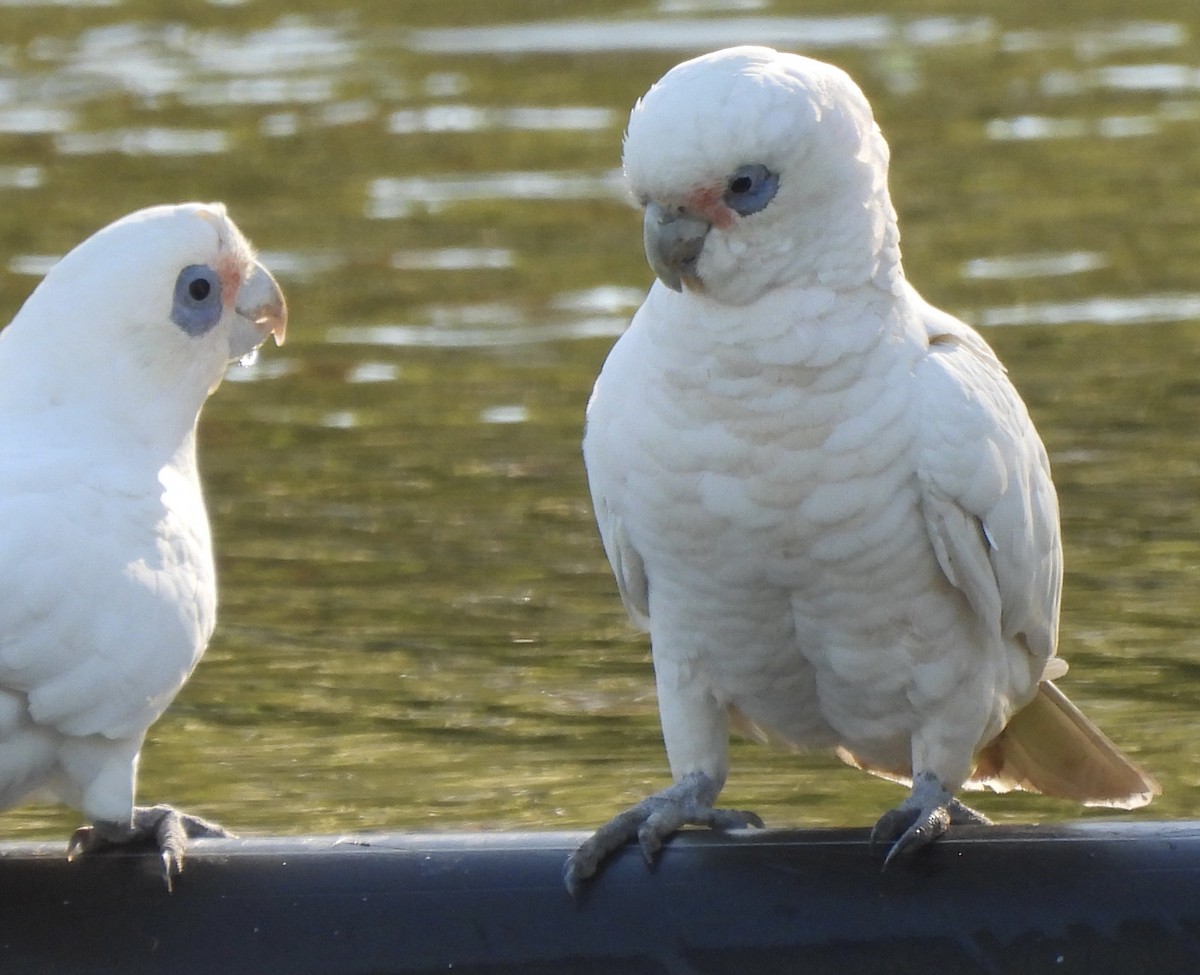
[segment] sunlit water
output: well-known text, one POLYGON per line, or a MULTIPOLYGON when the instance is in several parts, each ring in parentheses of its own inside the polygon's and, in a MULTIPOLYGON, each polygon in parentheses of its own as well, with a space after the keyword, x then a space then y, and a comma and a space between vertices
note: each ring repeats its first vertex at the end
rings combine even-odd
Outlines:
MULTIPOLYGON (((141 797, 195 809, 237 828, 260 832, 587 826, 666 781, 646 643, 626 622, 593 528, 578 445, 590 381, 651 279, 640 253, 639 217, 625 202, 618 174, 621 131, 631 102, 673 62, 708 49, 744 41, 773 43, 836 61, 861 80, 889 139, 909 277, 935 302, 986 328, 1048 441, 1062 498, 1068 569, 1061 645, 1073 668, 1062 686, 1162 781, 1165 793, 1149 815, 1193 816, 1200 796, 1193 718, 1200 695, 1200 443, 1200 41, 1175 4, 854 3, 807 3, 803 18, 768 0, 664 0, 611 12, 599 1, 550 6, 528 2, 381 5, 217 2, 170 21, 149 0, 0 0, 0 310, 5 321, 56 256, 104 222, 146 203, 222 198, 279 275, 293 306, 287 345, 232 373, 202 419, 202 461, 219 550, 222 605, 217 637, 194 678, 153 732, 142 763, 141 797)), ((725 797, 776 824, 867 824, 899 793, 821 755, 801 756, 739 742, 725 797)), ((3 835, 65 836, 78 817, 50 807, 4 813, 3 835)), ((1013 795, 981 801, 1000 820, 1055 819, 1077 815, 1072 805, 1013 795)))

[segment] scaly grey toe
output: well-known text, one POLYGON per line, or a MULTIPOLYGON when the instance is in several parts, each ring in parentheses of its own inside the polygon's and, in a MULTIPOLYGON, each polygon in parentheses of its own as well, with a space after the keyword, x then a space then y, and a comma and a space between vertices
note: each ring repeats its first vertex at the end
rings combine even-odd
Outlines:
POLYGON ((593 876, 607 858, 631 840, 637 839, 647 864, 652 866, 665 841, 686 824, 721 829, 762 828, 763 822, 756 814, 746 811, 715 809, 712 804, 720 790, 719 784, 702 773, 693 771, 666 789, 648 797, 602 826, 569 857, 564 866, 564 882, 571 897, 577 897, 584 881, 593 876))
POLYGON ((164 879, 169 892, 172 888, 173 877, 181 873, 189 839, 204 837, 230 837, 234 835, 223 827, 197 816, 181 812, 168 805, 158 805, 151 807, 135 807, 130 824, 102 821, 76 829, 68 845, 68 858, 131 844, 150 843, 159 851, 163 863, 164 879))
POLYGON ((986 820, 973 810, 954 799, 931 773, 921 773, 915 779, 911 794, 897 807, 887 812, 877 821, 871 835, 872 848, 881 843, 891 843, 885 860, 885 869, 896 856, 908 855, 927 845, 945 833, 953 822, 977 823, 986 820))

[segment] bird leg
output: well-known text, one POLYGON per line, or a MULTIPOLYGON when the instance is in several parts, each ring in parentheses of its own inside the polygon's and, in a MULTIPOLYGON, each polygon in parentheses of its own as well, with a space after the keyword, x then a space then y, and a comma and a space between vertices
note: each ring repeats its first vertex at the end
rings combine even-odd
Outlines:
POLYGON ((135 807, 129 824, 101 820, 76 830, 68 845, 68 859, 102 850, 133 844, 153 844, 159 852, 163 864, 164 878, 168 891, 172 891, 172 878, 181 873, 188 840, 203 837, 229 838, 235 835, 219 825, 190 814, 183 813, 168 805, 157 805, 152 807, 135 807))
POLYGON ((911 793, 899 806, 885 813, 876 823, 871 834, 871 848, 880 843, 890 843, 891 847, 885 858, 885 868, 898 855, 907 855, 927 845, 947 831, 951 825, 991 825, 991 821, 952 796, 941 784, 933 773, 923 772, 915 776, 911 793))
POLYGON ((564 880, 569 893, 576 897, 583 882, 594 875, 605 860, 628 841, 637 838, 648 867, 652 867, 656 856, 666 839, 686 824, 725 830, 751 827, 763 828, 762 819, 752 812, 713 808, 712 804, 720 792, 720 784, 702 772, 696 771, 686 775, 669 787, 648 797, 603 825, 568 858, 564 867, 564 880))

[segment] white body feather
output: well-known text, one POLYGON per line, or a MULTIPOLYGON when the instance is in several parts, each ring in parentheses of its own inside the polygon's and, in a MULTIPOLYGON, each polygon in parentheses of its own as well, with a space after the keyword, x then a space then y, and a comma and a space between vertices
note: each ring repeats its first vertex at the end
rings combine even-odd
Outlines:
MULTIPOLYGON (((96 821, 128 824, 133 809, 137 759, 146 731, 173 699, 199 660, 215 627, 216 585, 210 530, 197 471, 195 433, 200 408, 231 362, 263 340, 266 326, 246 321, 234 306, 242 283, 253 275, 252 253, 220 205, 194 205, 143 210, 105 228, 66 256, 48 275, 0 337, 0 625, 0 809, 38 794, 64 801, 96 821), (223 308, 209 330, 190 335, 172 321, 177 275, 188 266, 210 266, 223 308)), ((276 333, 282 335, 284 312, 280 296, 276 333)))
MULTIPOLYGON (((977 332, 923 301, 902 276, 895 215, 887 191, 887 148, 857 87, 836 67, 759 48, 741 48, 696 59, 672 70, 634 109, 625 148, 625 170, 633 195, 667 213, 699 211, 712 226, 679 294, 657 282, 603 367, 589 405, 584 451, 597 520, 626 608, 651 637, 664 738, 675 779, 699 771, 721 784, 727 777, 727 719, 795 745, 836 748, 850 762, 897 779, 930 772, 951 793, 971 778, 979 752, 1060 668, 1055 654, 1062 567, 1057 505, 1045 450, 1001 364, 977 332), (750 162, 778 175, 778 193, 765 208, 741 217, 720 203, 732 171, 750 162)), ((1140 805, 1155 789, 1106 742, 1096 764, 1122 770, 1103 796, 1140 805)), ((993 787, 1034 787, 1006 771, 993 787)))
POLYGON ((657 286, 609 357, 589 406, 585 455, 602 536, 630 613, 650 629, 668 752, 676 777, 694 769, 724 780, 727 708, 786 741, 802 745, 843 747, 865 766, 909 776, 914 748, 928 753, 928 767, 950 784, 966 780, 973 756, 1033 694, 1054 646, 1060 562, 1055 500, 1043 449, 1018 398, 986 346, 960 323, 931 346, 926 305, 905 285, 893 293, 870 284, 823 316, 803 318, 806 294, 773 292, 766 301, 716 316, 701 301, 657 286), (755 354, 775 331, 768 363, 755 354), (988 547, 980 523, 1008 552, 988 547))
MULTIPOLYGON (((97 819, 123 822, 133 806, 134 766, 146 731, 172 700, 199 659, 214 629, 216 608, 215 575, 208 522, 195 469, 193 441, 189 440, 180 457, 136 470, 137 445, 123 444, 119 454, 52 456, 0 447, 0 563, 6 582, 0 605, 0 807, 13 805, 38 788, 97 819)), ((0 426, 6 444, 25 439, 11 417, 0 426)))

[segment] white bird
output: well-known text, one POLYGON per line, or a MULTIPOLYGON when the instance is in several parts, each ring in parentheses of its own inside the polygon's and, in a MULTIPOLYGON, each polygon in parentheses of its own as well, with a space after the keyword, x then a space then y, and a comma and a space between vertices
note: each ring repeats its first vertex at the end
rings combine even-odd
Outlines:
POLYGON ((201 408, 231 364, 254 352, 269 334, 282 344, 286 323, 285 298, 221 204, 145 208, 114 222, 73 249, 51 269, 0 336, 0 649, 0 810, 42 796, 69 804, 92 821, 71 839, 70 853, 149 838, 159 847, 168 886, 180 868, 188 836, 228 834, 220 827, 166 806, 134 807, 136 769, 145 734, 178 692, 203 654, 216 622, 216 583, 210 531, 197 470, 196 427, 201 408))
POLYGON ((734 827, 761 824, 754 814, 712 808, 728 774, 728 725, 792 746, 831 748, 852 765, 911 785, 911 795, 876 823, 872 840, 890 844, 889 857, 924 846, 954 823, 986 821, 953 797, 959 788, 1027 789, 1092 804, 1133 808, 1159 792, 1049 681, 1066 671, 1056 652, 1062 561, 1056 497, 1044 448, 1001 363, 976 331, 925 302, 905 280, 887 182, 888 149, 862 92, 841 69, 762 47, 739 47, 696 58, 670 70, 633 108, 624 146, 624 175, 644 211, 644 249, 658 280, 604 365, 589 403, 584 453, 601 538, 628 614, 650 634, 663 734, 674 783, 604 826, 566 862, 566 881, 573 891, 616 848, 636 835, 649 862, 665 838, 684 824, 734 827))

